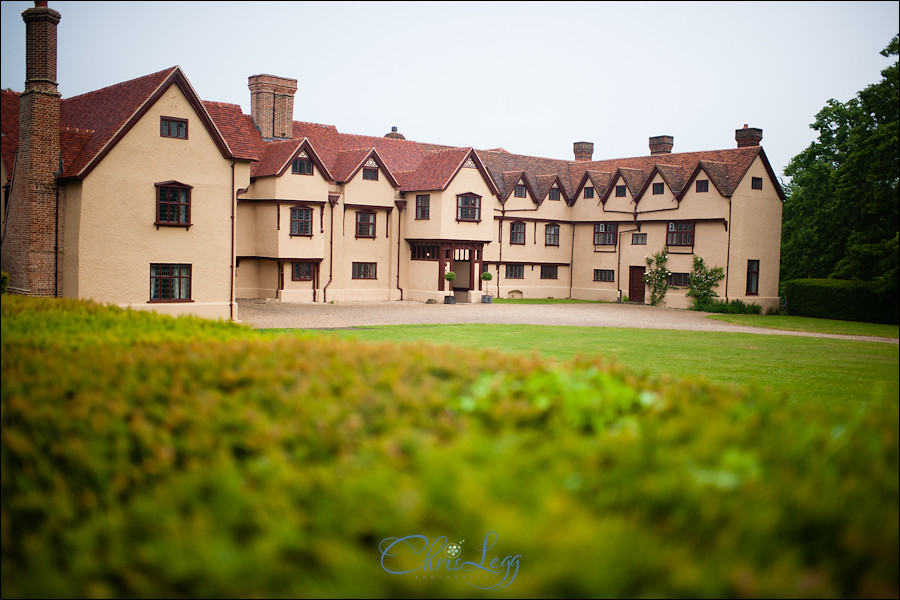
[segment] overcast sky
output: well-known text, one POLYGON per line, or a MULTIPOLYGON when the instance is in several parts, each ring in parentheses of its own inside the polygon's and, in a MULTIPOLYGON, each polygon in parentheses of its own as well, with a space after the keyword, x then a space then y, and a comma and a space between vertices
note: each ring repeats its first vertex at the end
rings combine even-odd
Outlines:
MULTIPOLYGON (((846 101, 877 80, 890 61, 878 54, 898 31, 899 2, 447 2, 49 2, 50 7, 60 12, 58 74, 60 92, 67 98, 180 64, 201 99, 239 104, 249 113, 248 76, 265 73, 298 79, 294 119, 336 126, 342 132, 382 137, 395 125, 409 140, 482 149, 502 147, 514 153, 571 160, 573 141, 593 141, 595 160, 647 155, 649 136, 674 135, 675 152, 734 148, 734 130, 746 124, 764 129, 763 146, 777 174, 817 136, 808 126, 830 98, 846 101)), ((20 14, 34 2, 3 2, 2 14, 2 88, 24 89, 24 25, 20 14)))

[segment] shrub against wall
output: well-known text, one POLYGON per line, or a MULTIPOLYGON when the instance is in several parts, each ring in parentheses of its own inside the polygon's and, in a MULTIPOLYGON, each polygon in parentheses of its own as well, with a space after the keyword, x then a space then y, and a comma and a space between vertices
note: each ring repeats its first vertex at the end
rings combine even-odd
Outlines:
POLYGON ((867 282, 830 279, 800 279, 784 283, 788 315, 878 323, 898 324, 898 300, 896 292, 886 296, 880 296, 873 285, 867 282))
POLYGON ((284 336, 272 338, 235 325, 159 317, 78 302, 2 297, 0 499, 2 597, 421 597, 740 596, 895 597, 899 590, 897 400, 843 406, 800 405, 753 391, 725 391, 697 381, 649 377, 591 359, 560 363, 527 356, 423 344, 391 345, 284 336), (382 566, 381 541, 411 534, 462 541, 461 560, 478 563, 487 534, 498 533, 486 560, 516 556, 514 579, 507 588, 485 591, 473 586, 509 581, 509 572, 465 571, 427 570, 420 554, 408 575, 389 574, 382 566))

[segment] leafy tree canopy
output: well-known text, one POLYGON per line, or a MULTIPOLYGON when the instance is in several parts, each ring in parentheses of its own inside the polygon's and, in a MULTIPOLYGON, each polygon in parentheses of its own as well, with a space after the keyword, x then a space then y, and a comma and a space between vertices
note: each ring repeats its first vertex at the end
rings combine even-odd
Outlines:
MULTIPOLYGON (((818 140, 792 159, 784 172, 792 181, 786 186, 787 200, 784 207, 781 274, 784 281, 799 278, 832 278, 874 281, 881 293, 897 292, 898 286, 898 183, 900 179, 900 146, 898 127, 900 108, 900 70, 896 59, 882 73, 883 79, 858 93, 856 97, 845 103, 830 99, 811 126, 819 135, 818 140)), ((884 57, 898 57, 898 35, 881 53, 884 57)))

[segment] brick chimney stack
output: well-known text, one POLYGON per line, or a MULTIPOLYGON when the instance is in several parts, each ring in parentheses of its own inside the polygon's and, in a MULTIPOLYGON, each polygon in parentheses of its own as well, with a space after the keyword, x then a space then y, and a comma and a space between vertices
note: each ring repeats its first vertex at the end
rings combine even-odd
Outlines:
POLYGON ((293 107, 294 95, 297 89, 297 80, 270 75, 262 74, 249 77, 248 86, 251 93, 251 116, 264 139, 293 139, 293 107))
POLYGON ((744 124, 743 128, 735 130, 735 138, 738 148, 747 147, 759 146, 762 139, 762 130, 758 128, 749 128, 747 124, 744 124))
POLYGON ((674 145, 674 136, 662 135, 649 138, 649 146, 651 155, 664 154, 670 154, 674 145))
POLYGON ((47 7, 47 2, 35 2, 35 6, 24 11, 22 17, 26 25, 26 76, 24 92, 20 95, 18 153, 13 174, 2 254, 2 269, 10 273, 9 290, 14 292, 37 296, 58 296, 61 290, 62 230, 64 195, 58 193, 56 174, 60 167, 60 111, 61 97, 57 85, 57 28, 61 14, 47 7))
POLYGON ((592 161, 592 157, 594 146, 593 142, 575 142, 573 146, 575 161, 578 162, 588 162, 592 161))

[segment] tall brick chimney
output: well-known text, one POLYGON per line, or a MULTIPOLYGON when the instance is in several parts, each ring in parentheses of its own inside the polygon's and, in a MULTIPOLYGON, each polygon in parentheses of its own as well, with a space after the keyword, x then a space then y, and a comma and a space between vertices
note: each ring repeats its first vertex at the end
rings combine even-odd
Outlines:
POLYGON ((749 128, 747 124, 744 124, 743 128, 735 130, 735 138, 738 148, 746 147, 759 146, 762 139, 762 130, 758 128, 749 128))
POLYGON ((61 279, 63 210, 55 176, 60 167, 60 109, 61 97, 57 85, 57 28, 61 14, 47 7, 47 2, 35 2, 35 7, 23 11, 22 17, 26 25, 26 76, 24 92, 20 95, 18 152, 12 179, 2 253, 2 269, 10 273, 9 291, 37 296, 59 296, 61 279))
POLYGON ((248 86, 251 93, 251 116, 264 139, 293 139, 293 107, 294 95, 297 89, 297 80, 264 74, 250 76, 248 86))
POLYGON ((662 135, 649 138, 649 146, 651 155, 664 154, 670 154, 674 145, 674 136, 662 135))
POLYGON ((573 146, 575 161, 578 162, 591 162, 594 146, 593 142, 585 142, 575 142, 573 146))

